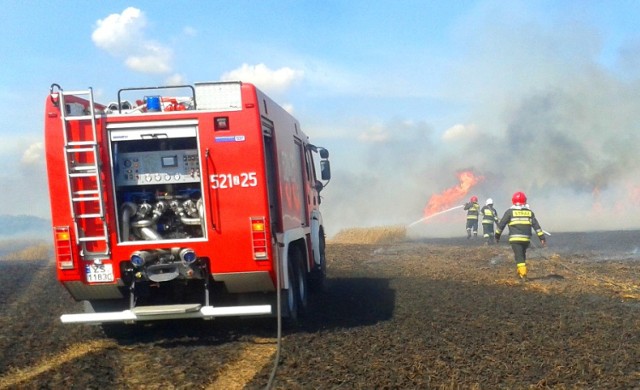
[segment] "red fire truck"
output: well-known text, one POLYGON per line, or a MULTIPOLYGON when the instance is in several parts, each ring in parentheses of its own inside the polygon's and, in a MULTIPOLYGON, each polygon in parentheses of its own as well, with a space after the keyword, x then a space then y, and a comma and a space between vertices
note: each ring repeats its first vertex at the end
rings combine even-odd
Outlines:
POLYGON ((68 91, 53 83, 45 107, 45 141, 55 252, 58 279, 75 300, 85 301, 85 312, 61 315, 63 323, 132 323, 155 320, 193 318, 209 319, 222 316, 266 316, 278 313, 276 302, 281 301, 281 314, 294 320, 306 309, 309 290, 321 289, 325 278, 325 232, 320 211, 320 192, 330 179, 329 151, 309 143, 297 120, 252 84, 237 82, 206 82, 180 86, 129 88, 120 89, 115 100, 107 104, 95 103, 93 89, 68 91))

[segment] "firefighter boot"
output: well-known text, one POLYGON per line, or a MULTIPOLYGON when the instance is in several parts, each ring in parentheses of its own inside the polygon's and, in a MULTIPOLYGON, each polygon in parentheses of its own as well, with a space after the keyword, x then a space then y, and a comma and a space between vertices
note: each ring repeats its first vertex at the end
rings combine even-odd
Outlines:
POLYGON ((485 246, 491 245, 493 240, 493 234, 489 234, 485 232, 483 235, 483 239, 485 240, 485 246))
POLYGON ((517 265, 517 272, 519 277, 521 281, 525 282, 528 280, 527 277, 527 271, 526 264, 524 263, 520 263, 518 264, 517 265))
POLYGON ((467 239, 470 239, 471 237, 471 229, 467 229, 467 239))

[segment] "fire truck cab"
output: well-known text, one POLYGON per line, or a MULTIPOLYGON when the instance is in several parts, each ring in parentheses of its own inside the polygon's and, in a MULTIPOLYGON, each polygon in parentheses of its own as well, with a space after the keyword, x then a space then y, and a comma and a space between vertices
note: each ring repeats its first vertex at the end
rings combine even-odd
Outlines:
POLYGON ((282 314, 295 320, 307 307, 308 290, 321 289, 326 275, 324 224, 320 210, 320 193, 330 179, 329 151, 311 144, 296 119, 252 84, 239 82, 208 82, 182 86, 122 88, 114 101, 102 105, 94 102, 93 89, 68 91, 53 83, 45 104, 45 139, 57 277, 74 299, 85 302, 85 313, 63 314, 63 323, 131 323, 154 320, 230 316, 267 316, 276 314, 276 291, 282 292, 282 314))

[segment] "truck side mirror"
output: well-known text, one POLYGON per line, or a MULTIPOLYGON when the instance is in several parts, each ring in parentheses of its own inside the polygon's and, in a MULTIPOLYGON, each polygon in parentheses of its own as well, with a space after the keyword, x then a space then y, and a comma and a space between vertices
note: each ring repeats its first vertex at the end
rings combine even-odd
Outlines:
POLYGON ((329 151, 327 149, 321 148, 319 150, 320 157, 323 159, 328 159, 329 157, 329 151))
MULTIPOLYGON (((327 160, 322 160, 320 161, 321 175, 321 179, 327 181, 331 179, 331 177, 330 162, 327 160)), ((328 156, 328 151, 327 154, 328 156)))

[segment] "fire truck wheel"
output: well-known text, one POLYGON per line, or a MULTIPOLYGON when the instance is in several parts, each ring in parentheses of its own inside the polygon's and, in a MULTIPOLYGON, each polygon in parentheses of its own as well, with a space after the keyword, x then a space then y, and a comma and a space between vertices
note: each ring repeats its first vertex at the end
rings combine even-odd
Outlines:
POLYGON ((290 256, 287 266, 287 275, 290 282, 288 289, 282 290, 283 294, 281 298, 283 316, 287 318, 287 323, 291 325, 296 324, 298 320, 298 302, 297 298, 298 294, 297 289, 297 281, 295 268, 293 265, 292 259, 290 256))
POLYGON ((305 257, 299 247, 296 247, 295 254, 295 264, 297 283, 298 287, 297 292, 298 313, 303 316, 307 313, 308 309, 308 300, 309 290, 307 274, 305 264, 305 257))
POLYGON ((290 322, 297 322, 299 316, 303 316, 306 312, 308 308, 308 292, 309 292, 304 264, 304 257, 301 250, 297 245, 290 248, 289 257, 288 276, 290 283, 290 287, 286 292, 286 299, 287 305, 286 309, 289 315, 290 322))
POLYGON ((309 276, 309 288, 312 293, 319 293, 325 291, 326 285, 326 267, 325 244, 325 240, 324 233, 321 229, 319 238, 320 254, 320 264, 316 265, 312 271, 309 276))

